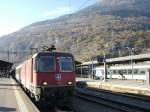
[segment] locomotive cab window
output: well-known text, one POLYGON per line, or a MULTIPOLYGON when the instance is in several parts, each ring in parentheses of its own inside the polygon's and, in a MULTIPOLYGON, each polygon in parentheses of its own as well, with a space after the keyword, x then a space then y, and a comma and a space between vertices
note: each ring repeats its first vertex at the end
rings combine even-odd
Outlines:
POLYGON ((53 60, 55 60, 54 56, 42 56, 38 59, 37 64, 38 68, 37 66, 37 71, 42 72, 48 72, 56 70, 55 69, 55 61, 53 60))
POLYGON ((60 60, 60 67, 61 71, 66 71, 67 72, 74 71, 74 66, 73 59, 70 57, 61 57, 60 60))

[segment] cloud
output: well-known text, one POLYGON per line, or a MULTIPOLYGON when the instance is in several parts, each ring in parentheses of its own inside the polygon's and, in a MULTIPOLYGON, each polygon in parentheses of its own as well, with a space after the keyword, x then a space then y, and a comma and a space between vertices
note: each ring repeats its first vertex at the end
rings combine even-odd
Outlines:
POLYGON ((49 11, 44 12, 42 15, 47 17, 54 18, 62 15, 71 13, 71 10, 73 10, 69 7, 58 7, 57 9, 49 11))

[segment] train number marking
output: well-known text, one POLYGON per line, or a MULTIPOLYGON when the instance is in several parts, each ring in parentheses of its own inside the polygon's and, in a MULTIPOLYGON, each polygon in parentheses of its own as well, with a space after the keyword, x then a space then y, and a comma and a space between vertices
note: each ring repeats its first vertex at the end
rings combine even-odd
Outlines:
POLYGON ((61 74, 55 74, 55 79, 58 81, 62 80, 61 79, 61 74))

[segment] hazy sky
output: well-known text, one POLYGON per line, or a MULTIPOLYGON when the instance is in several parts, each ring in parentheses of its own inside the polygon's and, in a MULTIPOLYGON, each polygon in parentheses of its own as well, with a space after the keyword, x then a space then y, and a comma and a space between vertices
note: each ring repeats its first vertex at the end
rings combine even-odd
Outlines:
POLYGON ((99 0, 0 0, 0 36, 16 31, 21 28, 25 26, 35 22, 44 20, 48 19, 52 19, 58 17, 62 15, 71 13, 81 9, 87 6, 97 2, 99 0))

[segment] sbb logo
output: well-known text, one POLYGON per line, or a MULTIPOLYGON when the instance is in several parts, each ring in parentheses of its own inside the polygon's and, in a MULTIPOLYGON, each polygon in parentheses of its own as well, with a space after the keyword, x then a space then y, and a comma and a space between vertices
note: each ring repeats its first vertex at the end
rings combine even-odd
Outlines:
POLYGON ((61 79, 61 74, 55 74, 55 79, 58 81, 62 80, 61 79))

